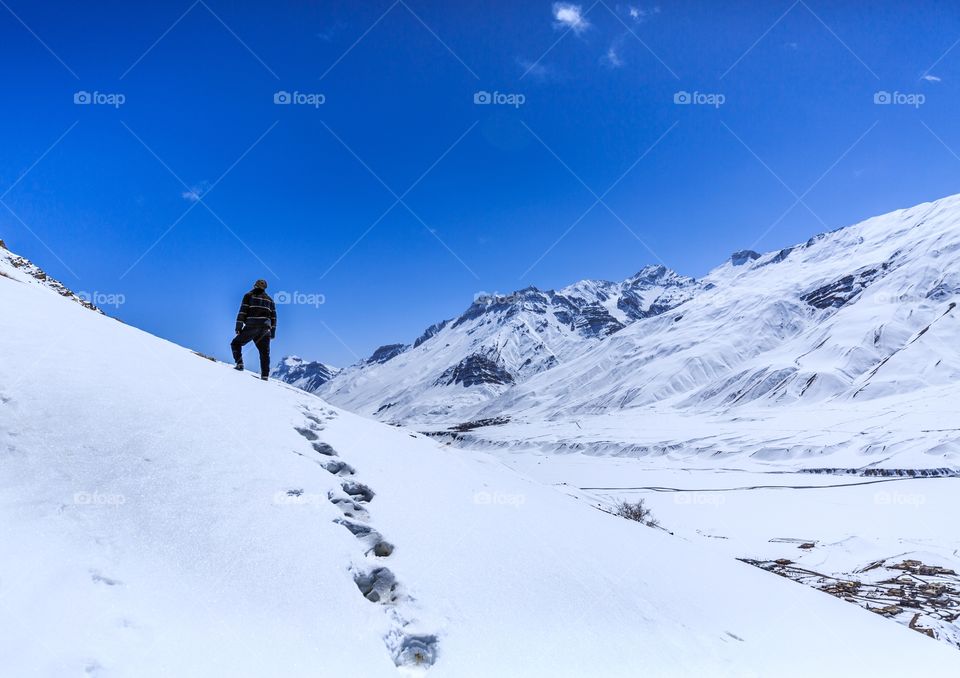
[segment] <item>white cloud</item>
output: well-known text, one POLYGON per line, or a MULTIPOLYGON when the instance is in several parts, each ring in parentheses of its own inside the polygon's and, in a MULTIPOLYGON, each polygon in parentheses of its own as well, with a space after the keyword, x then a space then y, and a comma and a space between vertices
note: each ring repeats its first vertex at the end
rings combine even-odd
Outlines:
POLYGON ((660 7, 658 6, 648 9, 635 6, 630 6, 626 9, 628 14, 635 22, 641 22, 648 18, 652 15, 660 13, 660 7))
POLYGON ((941 82, 941 78, 937 76, 928 73, 923 75, 920 79, 930 82, 941 82))
POLYGON ((569 29, 579 34, 588 29, 591 25, 583 15, 581 6, 576 4, 561 2, 555 2, 552 8, 555 21, 555 27, 559 29, 569 29))
POLYGON ((618 51, 618 45, 612 44, 607 51, 604 58, 604 62, 611 67, 618 68, 624 65, 624 62, 618 51))
POLYGON ((210 187, 209 182, 203 181, 198 185, 192 186, 186 191, 182 192, 181 197, 189 202, 194 203, 200 201, 201 197, 210 187))

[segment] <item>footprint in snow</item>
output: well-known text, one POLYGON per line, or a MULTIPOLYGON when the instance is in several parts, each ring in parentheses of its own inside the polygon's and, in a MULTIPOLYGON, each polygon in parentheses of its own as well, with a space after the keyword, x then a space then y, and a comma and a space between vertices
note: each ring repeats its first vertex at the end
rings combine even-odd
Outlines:
POLYGON ((361 519, 365 520, 369 518, 369 515, 365 508, 351 498, 346 496, 340 497, 331 492, 328 496, 329 501, 342 511, 345 517, 356 519, 361 519))
POLYGON ((427 634, 419 635, 409 635, 399 631, 384 639, 391 650, 395 664, 399 667, 419 667, 426 668, 432 666, 437 659, 438 647, 438 640, 436 636, 427 634))
POLYGON ((318 417, 312 414, 306 414, 305 412, 305 417, 311 422, 312 422, 314 426, 312 426, 313 430, 323 430, 324 421, 318 417))
POLYGON ((379 558, 385 558, 390 556, 393 552, 395 547, 383 538, 381 534, 369 526, 364 524, 354 522, 347 520, 340 519, 333 521, 342 525, 354 535, 357 539, 362 541, 367 547, 366 555, 372 555, 379 558))
POLYGON ((330 445, 326 443, 320 442, 314 442, 312 445, 313 449, 318 453, 325 456, 338 456, 337 452, 330 445))
POLYGON ((398 584, 394 575, 388 568, 379 567, 367 572, 357 572, 354 576, 354 580, 358 588, 364 597, 371 602, 387 605, 395 603, 399 599, 398 584))
POLYGON ((91 570, 90 574, 92 582, 103 584, 109 586, 116 586, 122 584, 122 582, 118 580, 105 576, 94 570, 91 570))
POLYGON ((375 495, 372 489, 365 485, 354 481, 348 481, 341 485, 344 492, 355 500, 362 503, 369 503, 375 495))
POLYGON ((299 427, 295 427, 295 430, 302 436, 309 441, 316 441, 320 438, 315 432, 307 428, 299 427))
POLYGON ((332 459, 321 463, 321 466, 327 471, 332 474, 340 476, 351 476, 355 474, 355 469, 343 461, 332 459))

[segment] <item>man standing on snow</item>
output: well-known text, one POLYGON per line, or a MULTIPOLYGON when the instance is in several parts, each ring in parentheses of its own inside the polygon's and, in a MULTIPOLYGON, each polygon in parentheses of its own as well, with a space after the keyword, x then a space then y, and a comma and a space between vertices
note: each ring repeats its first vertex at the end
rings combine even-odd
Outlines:
POLYGON ((232 351, 236 364, 235 369, 243 371, 242 347, 252 340, 260 354, 261 380, 268 380, 270 364, 270 342, 276 335, 277 316, 274 301, 266 292, 267 282, 261 279, 256 281, 252 290, 244 295, 236 321, 236 336, 231 345, 232 351))

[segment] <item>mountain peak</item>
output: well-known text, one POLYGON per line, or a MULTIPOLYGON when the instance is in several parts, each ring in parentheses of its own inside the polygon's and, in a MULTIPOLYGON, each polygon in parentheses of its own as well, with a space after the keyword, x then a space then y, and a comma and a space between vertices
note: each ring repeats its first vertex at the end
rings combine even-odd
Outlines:
POLYGON ((757 259, 762 255, 752 250, 744 249, 733 253, 730 258, 732 265, 736 266, 740 266, 757 259))
POLYGON ((291 384, 299 388, 309 391, 315 391, 339 373, 339 369, 317 361, 307 361, 295 355, 289 355, 282 358, 270 374, 275 378, 291 384))

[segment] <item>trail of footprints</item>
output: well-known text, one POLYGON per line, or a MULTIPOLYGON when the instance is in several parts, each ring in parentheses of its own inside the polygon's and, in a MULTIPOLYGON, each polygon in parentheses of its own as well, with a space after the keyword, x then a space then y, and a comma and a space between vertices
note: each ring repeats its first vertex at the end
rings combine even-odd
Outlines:
POLYGON ((333 419, 336 415, 326 409, 318 414, 304 406, 302 410, 308 423, 294 429, 309 442, 321 459, 313 459, 328 472, 343 479, 340 489, 328 493, 328 500, 339 509, 343 516, 335 521, 353 534, 362 546, 366 560, 363 565, 351 567, 359 592, 370 602, 382 606, 396 626, 383 639, 396 665, 402 668, 425 669, 433 665, 437 658, 438 640, 434 634, 410 634, 404 630, 410 623, 399 608, 412 599, 404 593, 393 572, 381 563, 393 554, 395 547, 369 524, 370 516, 367 507, 376 495, 371 488, 353 478, 357 474, 354 468, 339 458, 337 452, 328 444, 320 441, 318 433, 324 429, 324 422, 333 419))

